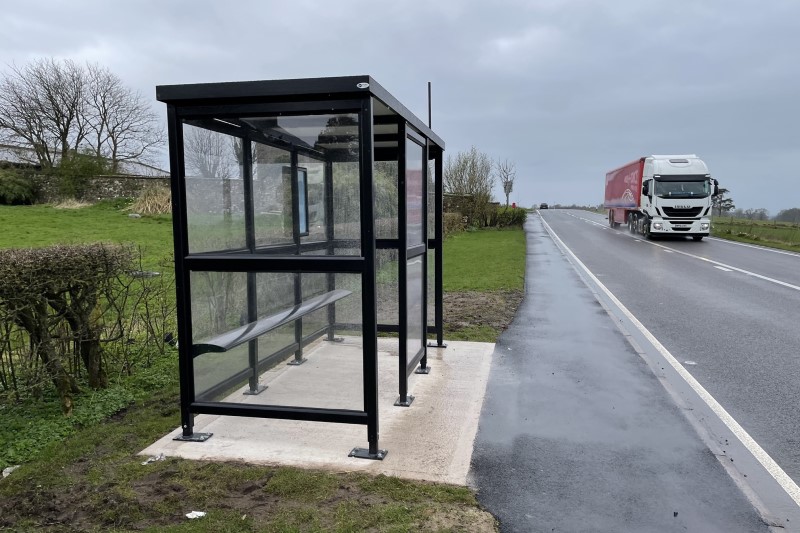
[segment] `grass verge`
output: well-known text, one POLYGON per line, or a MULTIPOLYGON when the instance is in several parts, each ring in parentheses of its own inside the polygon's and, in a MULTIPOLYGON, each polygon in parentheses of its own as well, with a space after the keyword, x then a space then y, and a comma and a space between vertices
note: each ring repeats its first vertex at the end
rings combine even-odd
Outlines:
POLYGON ((523 297, 525 261, 525 234, 521 228, 487 229, 456 234, 444 241, 444 285, 445 335, 446 339, 482 342, 495 342, 500 333, 508 327, 523 297))
MULTIPOLYGON (((463 487, 407 481, 391 477, 350 473, 344 474, 291 468, 190 461, 172 458, 147 464, 136 453, 158 437, 172 430, 178 416, 177 383, 162 385, 139 397, 130 409, 107 420, 101 428, 85 428, 45 448, 39 459, 22 466, 0 484, 0 530, 24 531, 190 531, 194 532, 311 531, 494 531, 494 519, 481 511, 471 491, 463 487), (186 512, 201 510, 208 514, 197 521, 186 519, 186 512)), ((172 362, 172 375, 177 375, 177 365, 172 362)))
POLYGON ((712 236, 730 240, 786 250, 800 253, 800 225, 796 224, 767 221, 757 221, 742 219, 715 217, 712 221, 712 236))
MULTIPOLYGON (((451 531, 494 532, 495 520, 481 509, 468 488, 403 480, 391 477, 311 471, 297 469, 168 459, 143 465, 144 458, 134 454, 174 428, 179 418, 177 363, 174 353, 157 360, 151 367, 78 404, 86 408, 67 421, 48 402, 4 407, 0 444, 14 448, 5 463, 22 462, 22 466, 0 482, 0 530, 70 532, 77 531, 451 531), (208 513, 200 520, 188 520, 185 514, 196 509, 208 513)), ((509 295, 521 295, 524 266, 524 233, 519 229, 474 231, 445 241, 445 280, 461 278, 457 283, 446 284, 447 297, 454 301, 446 338, 493 342, 512 317, 517 305, 509 295)), ((27 247, 61 243, 96 242, 134 242, 143 249, 145 268, 157 267, 161 258, 172 255, 171 216, 128 218, 124 202, 106 202, 88 207, 61 210, 50 206, 0 207, 0 224, 15 230, 0 234, 0 247, 27 247)))

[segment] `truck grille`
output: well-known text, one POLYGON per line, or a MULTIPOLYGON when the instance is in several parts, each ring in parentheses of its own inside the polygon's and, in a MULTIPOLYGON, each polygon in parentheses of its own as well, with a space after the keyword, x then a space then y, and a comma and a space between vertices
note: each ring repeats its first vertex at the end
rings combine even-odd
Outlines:
POLYGON ((701 205, 700 207, 695 207, 688 209, 680 209, 668 207, 662 207, 663 210, 666 217, 677 217, 681 218, 698 217, 703 209, 701 205))

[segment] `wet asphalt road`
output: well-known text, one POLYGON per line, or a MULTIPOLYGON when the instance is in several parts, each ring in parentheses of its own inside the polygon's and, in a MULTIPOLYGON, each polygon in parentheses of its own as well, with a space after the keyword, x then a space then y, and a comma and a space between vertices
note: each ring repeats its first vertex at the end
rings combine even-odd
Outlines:
POLYGON ((688 240, 660 240, 648 242, 623 230, 609 230, 603 216, 581 211, 555 210, 542 215, 564 242, 586 265, 659 340, 680 361, 693 361, 685 367, 795 481, 800 481, 800 295, 800 255, 736 245, 718 239, 698 243, 688 240), (637 261, 646 265, 620 271, 620 265, 635 265, 637 261))
POLYGON ((498 339, 475 444, 471 474, 480 502, 501 521, 501 530, 518 532, 651 531, 755 532, 769 529, 689 423, 648 366, 634 350, 544 230, 539 216, 530 216, 527 225, 527 261, 525 298, 510 328, 498 339))

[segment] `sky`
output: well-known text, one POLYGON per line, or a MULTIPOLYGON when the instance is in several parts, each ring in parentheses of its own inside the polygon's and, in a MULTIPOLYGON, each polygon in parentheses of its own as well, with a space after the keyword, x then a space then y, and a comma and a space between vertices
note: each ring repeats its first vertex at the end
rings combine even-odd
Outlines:
MULTIPOLYGON (((100 63, 152 101, 153 108, 164 117, 167 108, 155 100, 155 86, 168 84, 370 75, 424 122, 428 119, 427 82, 432 84, 432 129, 446 142, 446 157, 475 147, 493 159, 513 162, 517 172, 510 200, 520 205, 557 204, 601 205, 605 172, 648 154, 698 154, 739 208, 767 208, 771 214, 800 205, 800 136, 797 129, 800 118, 800 3, 795 0, 602 0, 386 1, 380 0, 294 1, 135 1, 38 0, 34 2, 5 2, 0 12, 0 71, 46 57, 100 63)), ((494 198, 505 200, 498 182, 494 198)))

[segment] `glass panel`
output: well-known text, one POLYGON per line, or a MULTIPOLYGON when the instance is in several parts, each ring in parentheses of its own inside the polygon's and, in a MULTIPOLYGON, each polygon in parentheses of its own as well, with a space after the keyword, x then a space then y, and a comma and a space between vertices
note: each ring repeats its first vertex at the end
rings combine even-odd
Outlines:
POLYGON ((307 186, 307 169, 303 168, 297 168, 297 199, 296 204, 298 208, 299 228, 300 235, 307 236, 309 232, 308 209, 307 186))
POLYGON ((377 307, 377 319, 379 324, 399 325, 399 291, 398 284, 399 274, 398 251, 390 249, 378 249, 376 253, 377 307))
POLYGON ((189 252, 193 253, 244 248, 246 244, 244 213, 244 189, 243 185, 241 140, 229 135, 187 124, 183 126, 189 252))
MULTIPOLYGON (((245 323, 247 319, 247 282, 245 273, 192 272, 190 276, 192 325, 192 343, 197 344, 236 328, 245 323)), ((235 377, 248 369, 248 350, 245 344, 225 353, 206 353, 194 358, 195 393, 198 399, 208 399, 221 395, 247 381, 247 375, 235 377)))
POLYGON ((423 226, 423 163, 424 151, 422 147, 412 140, 406 139, 406 167, 407 231, 408 247, 423 243, 426 230, 423 226))
POLYGON ((435 250, 431 249, 427 253, 427 325, 432 327, 435 326, 435 250))
POLYGON ((376 237, 384 239, 398 239, 398 178, 399 166, 397 161, 376 161, 374 165, 375 197, 375 209, 376 237))
POLYGON ((253 191, 255 242, 257 248, 272 245, 293 243, 292 230, 293 203, 291 197, 291 155, 289 151, 254 142, 252 146, 253 168, 253 191))
POLYGON ((435 210, 436 206, 435 197, 435 166, 434 161, 428 161, 427 188, 427 233, 428 239, 435 239, 435 210))
MULTIPOLYGON (((327 227, 325 204, 326 200, 325 179, 325 162, 308 157, 299 156, 299 166, 305 169, 307 178, 306 182, 307 192, 306 196, 307 208, 308 235, 302 239, 302 242, 326 241, 327 227)), ((314 253, 321 254, 328 252, 323 250, 314 253)))
MULTIPOLYGON (((334 237, 342 247, 348 245, 353 249, 357 248, 356 255, 360 254, 360 207, 359 164, 352 162, 333 162, 333 197, 334 219, 334 237)), ((346 255, 345 251, 336 250, 337 255, 346 255)))
POLYGON ((302 316, 302 335, 308 339, 303 349, 304 365, 292 366, 285 364, 294 359, 296 347, 295 320, 268 330, 256 338, 259 366, 258 372, 259 384, 268 386, 266 390, 255 396, 242 394, 249 389, 248 379, 253 374, 249 364, 249 342, 220 353, 204 353, 194 358, 195 393, 198 400, 343 409, 363 410, 362 360, 363 356, 361 278, 359 274, 296 273, 235 273, 191 272, 193 343, 214 343, 214 338, 245 325, 257 328, 277 321, 296 308, 295 284, 301 288, 301 303, 305 305, 316 303, 317 307, 302 316), (254 280, 256 291, 256 321, 247 321, 247 275, 254 280), (323 342, 330 318, 334 320, 334 332, 343 342, 323 342))
POLYGON ((408 337, 407 335, 407 356, 409 361, 422 349, 424 336, 423 331, 423 263, 422 256, 407 261, 407 300, 408 304, 407 311, 408 337))

